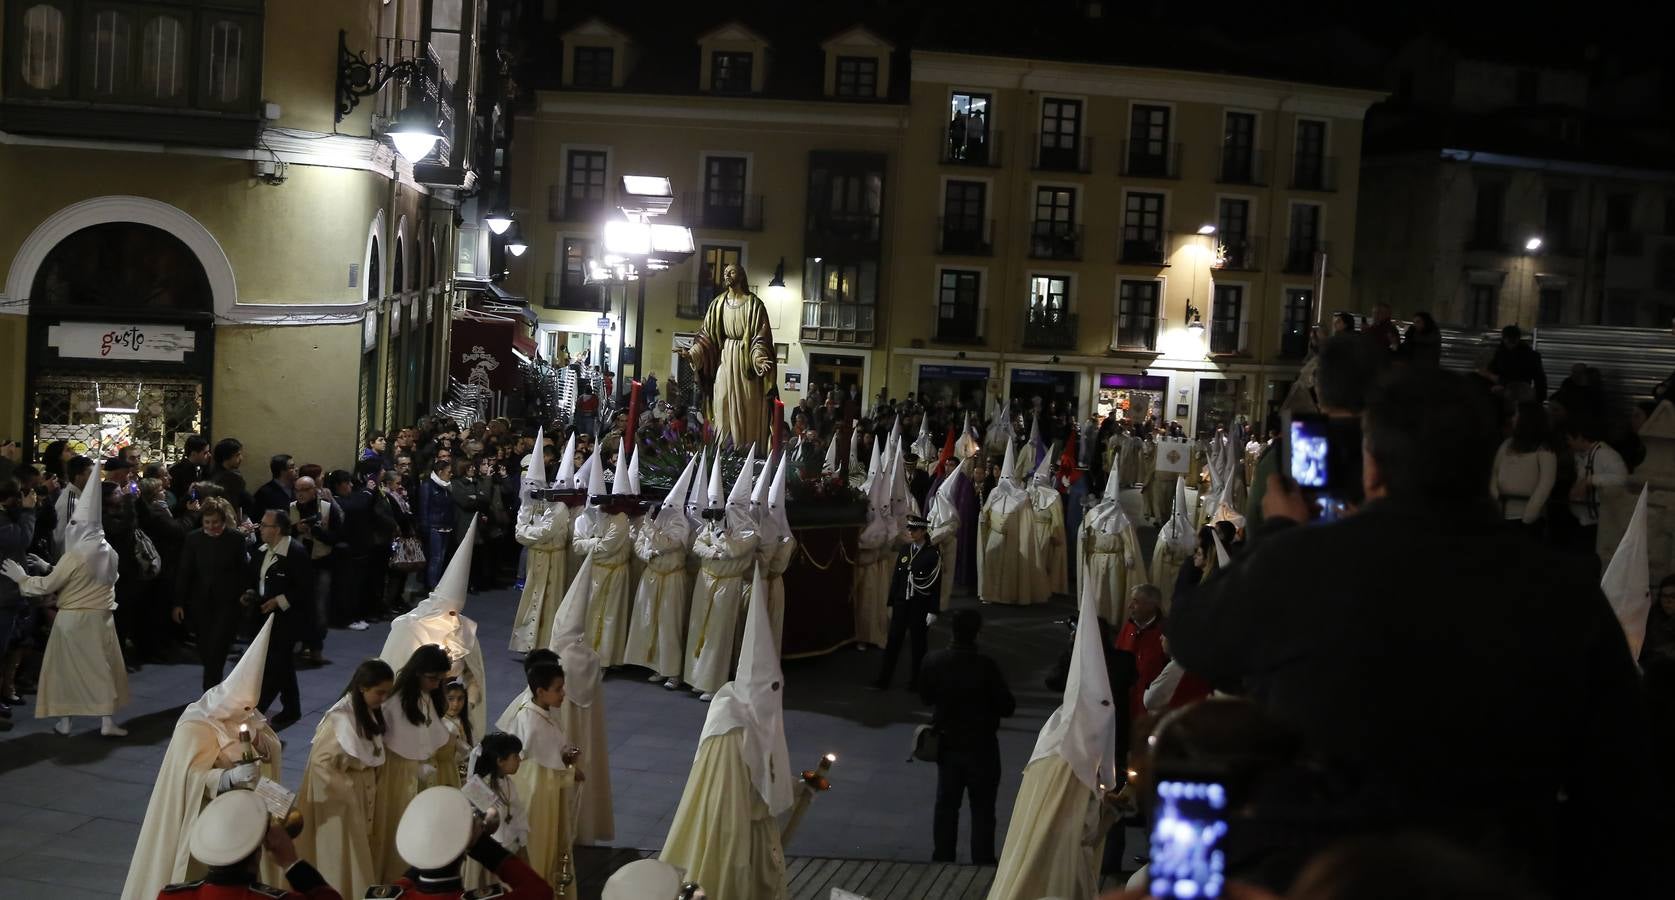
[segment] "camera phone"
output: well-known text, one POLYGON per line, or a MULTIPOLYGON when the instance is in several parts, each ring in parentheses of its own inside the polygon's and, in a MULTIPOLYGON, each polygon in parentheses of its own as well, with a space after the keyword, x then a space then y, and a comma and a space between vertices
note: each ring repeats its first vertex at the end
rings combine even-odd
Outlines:
POLYGON ((1228 827, 1226 786, 1217 780, 1165 780, 1158 781, 1154 815, 1150 839, 1150 894, 1161 900, 1197 900, 1222 896, 1225 883, 1228 827))

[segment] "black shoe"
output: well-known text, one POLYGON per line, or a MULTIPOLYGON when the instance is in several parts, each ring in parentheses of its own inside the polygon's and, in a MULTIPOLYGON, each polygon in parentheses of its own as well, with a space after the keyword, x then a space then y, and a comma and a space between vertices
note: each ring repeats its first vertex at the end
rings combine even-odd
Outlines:
POLYGON ((25 701, 21 695, 14 691, 7 696, 0 697, 0 701, 8 705, 15 706, 23 705, 25 701))
POLYGON ((299 712, 291 710, 286 710, 270 720, 271 727, 276 731, 282 730, 299 721, 301 717, 299 712))
POLYGON ((11 719, 12 715, 12 708, 8 705, 0 702, 0 719, 11 719))

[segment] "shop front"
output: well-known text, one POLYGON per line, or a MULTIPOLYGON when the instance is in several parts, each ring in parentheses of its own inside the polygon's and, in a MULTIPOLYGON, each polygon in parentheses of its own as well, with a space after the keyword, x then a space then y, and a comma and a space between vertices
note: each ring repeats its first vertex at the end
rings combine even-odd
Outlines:
POLYGON ((982 411, 986 406, 985 399, 993 369, 985 365, 971 365, 919 364, 915 386, 916 395, 920 402, 933 407, 940 403, 946 408, 953 408, 958 404, 967 410, 982 411))
POLYGON ((1150 418, 1164 422, 1164 403, 1169 387, 1169 377, 1123 373, 1101 373, 1098 377, 1098 387, 1095 410, 1101 419, 1114 415, 1135 423, 1143 422, 1150 418))
POLYGON ((1230 428, 1235 421, 1242 419, 1248 423, 1252 406, 1248 389, 1249 379, 1243 376, 1205 377, 1198 380, 1198 398, 1194 434, 1198 438, 1212 437, 1218 429, 1230 428))
POLYGON ((214 364, 213 315, 215 305, 208 277, 193 251, 168 231, 138 223, 110 222, 76 230, 47 251, 30 284, 24 424, 38 459, 53 441, 64 440, 77 453, 106 457, 126 446, 137 445, 143 459, 171 462, 183 455, 186 437, 208 431, 208 401, 214 364))
POLYGON ((1015 368, 1010 370, 1008 377, 1009 401, 1022 409, 1027 409, 1039 398, 1043 409, 1050 409, 1055 402, 1059 410, 1074 414, 1078 408, 1084 374, 1080 369, 1015 368))

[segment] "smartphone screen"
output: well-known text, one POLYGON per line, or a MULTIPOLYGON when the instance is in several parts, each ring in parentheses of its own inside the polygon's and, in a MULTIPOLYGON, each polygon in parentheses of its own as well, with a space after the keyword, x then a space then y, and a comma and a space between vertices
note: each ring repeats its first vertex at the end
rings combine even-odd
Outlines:
POLYGON ((1157 786, 1157 797, 1150 841, 1150 894, 1163 900, 1190 900, 1221 897, 1225 882, 1226 852, 1225 843, 1228 831, 1226 789, 1222 783, 1214 781, 1160 780, 1157 786))
POLYGON ((1323 418, 1297 416, 1290 419, 1288 423, 1289 474, 1293 481, 1306 490, 1323 490, 1328 487, 1330 474, 1329 469, 1330 448, 1329 423, 1323 418))

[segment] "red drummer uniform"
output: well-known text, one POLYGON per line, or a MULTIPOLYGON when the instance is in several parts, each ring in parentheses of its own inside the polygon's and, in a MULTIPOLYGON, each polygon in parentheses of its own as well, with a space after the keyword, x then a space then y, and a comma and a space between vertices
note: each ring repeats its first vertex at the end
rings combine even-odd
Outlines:
POLYGON ((165 886, 159 894, 159 900, 342 900, 340 893, 326 882, 319 872, 306 861, 299 860, 285 871, 286 878, 294 889, 290 890, 269 886, 256 881, 254 875, 245 871, 227 872, 214 872, 203 880, 165 886))
POLYGON ((481 900, 553 900, 553 891, 544 879, 527 863, 507 851, 488 834, 483 834, 467 852, 468 856, 496 875, 501 882, 466 892, 455 867, 452 875, 431 877, 413 871, 393 884, 371 886, 366 895, 367 900, 481 900))

